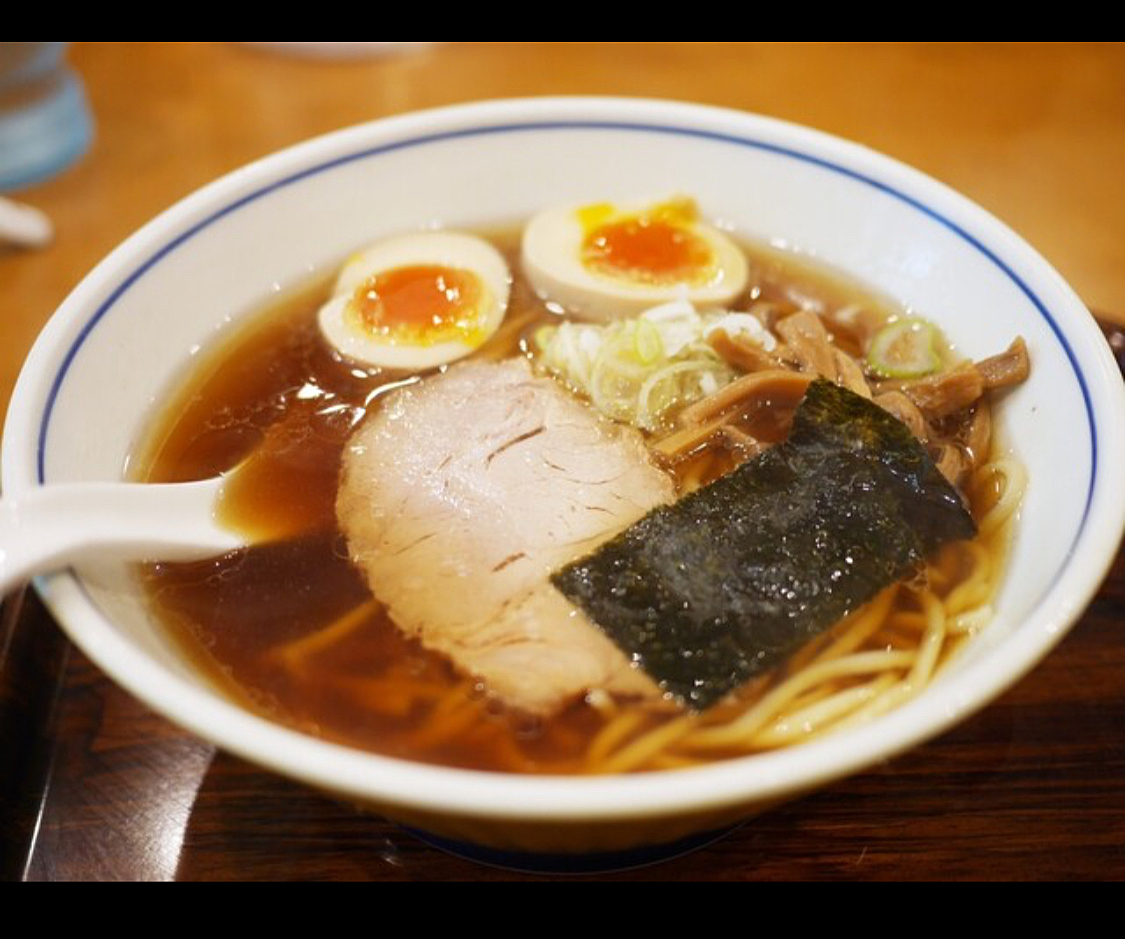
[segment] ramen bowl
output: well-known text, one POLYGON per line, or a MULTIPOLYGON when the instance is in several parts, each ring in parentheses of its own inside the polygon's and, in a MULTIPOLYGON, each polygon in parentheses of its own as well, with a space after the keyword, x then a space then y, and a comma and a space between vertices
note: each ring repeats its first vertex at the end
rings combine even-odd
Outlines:
POLYGON ((187 198, 135 234, 91 273, 58 310, 33 349, 14 396, 3 440, 3 491, 14 496, 45 483, 121 479, 135 447, 199 355, 282 291, 334 270, 342 258, 380 235, 434 225, 474 228, 524 219, 546 206, 691 194, 706 214, 746 235, 830 265, 902 305, 936 321, 963 356, 980 360, 1025 337, 1034 363, 1031 380, 1005 398, 999 413, 1004 440, 1029 476, 992 622, 921 695, 868 725, 779 751, 677 772, 590 778, 534 777, 447 769, 376 756, 303 735, 247 711, 215 690, 159 625, 127 566, 103 563, 41 579, 37 587, 71 638, 106 672, 155 711, 231 753, 439 838, 498 851, 585 855, 698 839, 930 739, 977 711, 1032 669, 1080 616, 1109 568, 1125 522, 1119 486, 1125 475, 1125 395, 1114 363, 1092 319, 1058 274, 1012 231, 968 200, 922 174, 862 147, 774 120, 705 107, 636 100, 541 99, 477 104, 405 116, 331 134, 249 165, 187 198))

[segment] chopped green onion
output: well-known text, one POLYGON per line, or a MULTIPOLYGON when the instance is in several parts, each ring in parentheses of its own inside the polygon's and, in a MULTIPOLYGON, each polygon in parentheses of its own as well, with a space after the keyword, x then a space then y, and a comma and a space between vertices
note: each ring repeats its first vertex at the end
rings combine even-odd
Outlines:
POLYGON ((566 322, 538 330, 533 338, 539 366, 567 383, 572 389, 588 395, 594 407, 606 416, 652 432, 669 428, 676 412, 730 382, 736 374, 706 342, 707 331, 715 326, 716 316, 704 318, 687 303, 675 308, 664 306, 642 316, 603 325, 566 322))
POLYGON ((650 366, 659 362, 665 357, 664 344, 660 333, 654 324, 644 319, 638 319, 634 334, 634 352, 638 361, 643 365, 650 366))
POLYGON ((551 344, 557 331, 558 327, 554 326, 543 326, 535 332, 533 338, 535 345, 539 352, 545 352, 551 344))
POLYGON ((912 317, 896 321, 879 332, 873 341, 867 359, 867 363, 872 372, 882 378, 903 380, 924 378, 939 372, 942 366, 940 347, 940 333, 934 325, 920 318, 912 317))

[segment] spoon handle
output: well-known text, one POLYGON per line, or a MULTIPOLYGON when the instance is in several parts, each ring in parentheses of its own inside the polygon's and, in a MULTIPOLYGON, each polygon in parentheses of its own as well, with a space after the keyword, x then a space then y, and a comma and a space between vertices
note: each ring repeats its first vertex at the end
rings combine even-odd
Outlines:
POLYGON ((219 527, 213 515, 222 480, 210 480, 198 484, 154 485, 101 483, 46 486, 14 498, 0 500, 0 597, 31 577, 57 570, 83 560, 106 559, 140 561, 154 559, 173 561, 195 560, 231 552, 243 546, 243 539, 219 527))

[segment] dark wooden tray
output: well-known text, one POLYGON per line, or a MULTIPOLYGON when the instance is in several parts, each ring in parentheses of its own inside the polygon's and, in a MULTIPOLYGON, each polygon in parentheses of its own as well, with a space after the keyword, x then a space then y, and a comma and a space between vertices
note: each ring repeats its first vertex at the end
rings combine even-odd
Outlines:
MULTIPOLYGON (((224 754, 176 729, 118 689, 67 642, 33 593, 6 600, 0 620, 0 880, 527 880, 441 854, 381 819, 358 814, 328 799, 224 754)), ((601 878, 626 880, 933 879, 1125 879, 1125 698, 1125 552, 1077 628, 1043 666, 995 704, 951 733, 903 757, 762 817, 704 851, 654 867, 601 878)), ((1125 370, 1125 334, 1106 328, 1125 370)))

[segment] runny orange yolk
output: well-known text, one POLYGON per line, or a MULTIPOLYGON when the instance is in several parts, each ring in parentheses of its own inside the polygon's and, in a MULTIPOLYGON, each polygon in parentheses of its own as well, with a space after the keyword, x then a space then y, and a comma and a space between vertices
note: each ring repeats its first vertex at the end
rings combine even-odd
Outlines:
POLYGON ((582 249, 582 259, 587 268, 609 276, 659 286, 706 283, 714 274, 715 258, 710 245, 681 221, 656 215, 642 215, 618 219, 588 230, 582 249))
POLYGON ((455 339, 466 340, 481 329, 480 317, 484 290, 479 277, 470 271, 434 265, 420 265, 398 268, 372 276, 357 289, 349 308, 363 330, 369 334, 416 344, 433 343, 455 339))

